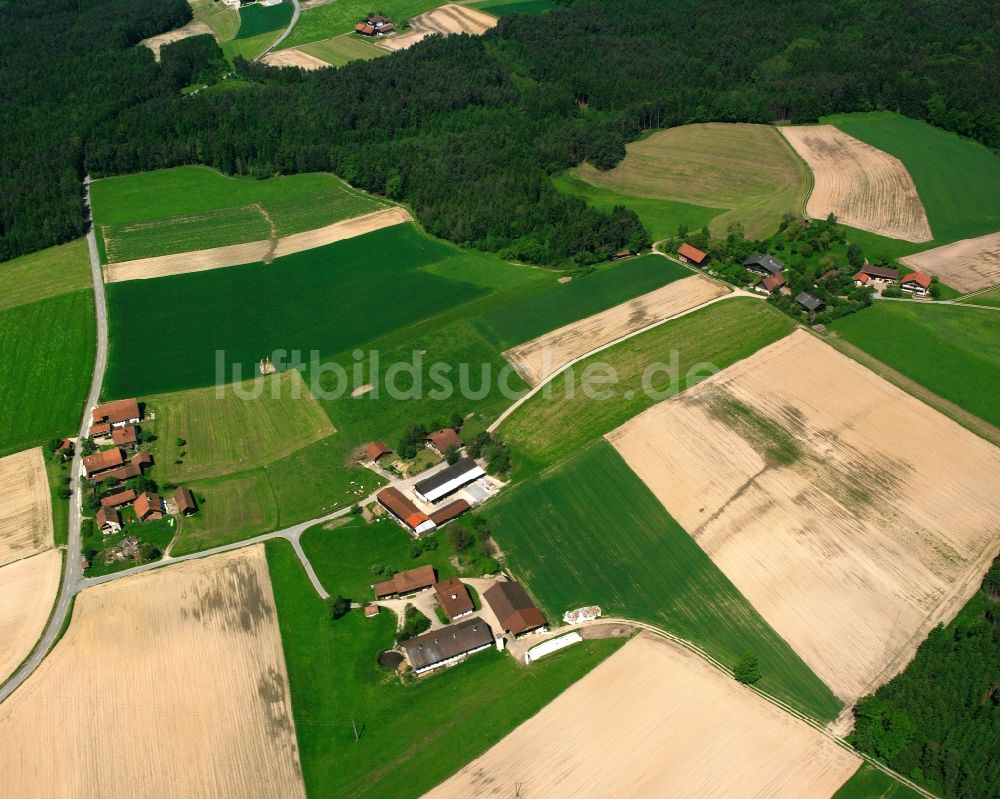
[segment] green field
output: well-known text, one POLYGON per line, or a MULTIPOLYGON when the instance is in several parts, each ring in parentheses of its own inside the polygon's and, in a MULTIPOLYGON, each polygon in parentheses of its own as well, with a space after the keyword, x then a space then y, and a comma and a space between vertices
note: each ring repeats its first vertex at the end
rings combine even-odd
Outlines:
POLYGON ((60 295, 0 312, 0 369, 4 377, 0 381, 0 456, 28 448, 51 438, 76 435, 94 364, 96 331, 93 294, 89 289, 60 295))
POLYGON ((920 794, 867 763, 863 763, 858 770, 834 795, 831 799, 919 799, 920 794))
POLYGON ((107 261, 116 262, 286 236, 387 207, 388 203, 357 191, 329 173, 310 173, 257 180, 249 177, 230 177, 208 167, 187 166, 96 180, 92 185, 94 217, 104 239, 107 261))
POLYGON ((554 186, 564 193, 581 197, 598 209, 610 212, 617 206, 625 206, 636 213, 651 234, 653 241, 660 241, 677 235, 680 226, 685 225, 691 231, 698 231, 726 209, 712 208, 670 200, 631 196, 590 184, 568 172, 553 178, 554 186))
POLYGON ((385 482, 370 471, 347 463, 351 448, 340 434, 335 434, 264 465, 258 465, 258 458, 251 459, 247 470, 216 478, 192 481, 189 485, 200 499, 198 514, 184 520, 172 553, 180 555, 236 541, 312 519, 355 503, 372 493, 385 482))
POLYGON ((173 538, 177 522, 176 517, 168 516, 162 519, 144 522, 139 522, 130 506, 122 512, 123 528, 117 533, 106 535, 93 525, 92 534, 81 539, 82 553, 90 564, 85 571, 85 576, 94 577, 124 570, 146 562, 159 561, 173 538), (109 563, 105 561, 105 553, 110 553, 125 539, 130 537, 138 538, 141 556, 139 560, 113 560, 109 563))
POLYGON ((345 523, 326 530, 323 526, 312 527, 301 536, 301 544, 323 587, 336 584, 338 593, 356 602, 374 601, 371 585, 377 580, 371 568, 376 565, 391 567, 398 572, 426 564, 433 565, 440 580, 460 574, 450 560, 452 550, 440 535, 431 536, 438 544, 437 548, 420 554, 417 558, 411 557, 410 550, 415 542, 406 531, 390 518, 384 515, 369 524, 359 517, 353 517, 345 523))
POLYGON ((255 3, 240 9, 240 25, 235 39, 247 39, 274 31, 279 31, 286 28, 292 17, 294 9, 290 0, 275 5, 265 6, 255 3))
POLYGON ((322 60, 334 66, 341 66, 351 61, 360 60, 368 60, 378 57, 388 55, 388 51, 379 48, 355 34, 352 33, 300 46, 299 50, 322 60))
POLYGON ((65 485, 64 480, 70 477, 71 462, 54 461, 45 458, 45 467, 50 489, 51 502, 53 518, 53 540, 56 547, 66 546, 68 537, 69 498, 63 498, 59 496, 59 491, 65 485))
POLYGON ((259 394, 254 391, 255 383, 224 387, 224 396, 219 397, 215 387, 144 397, 146 412, 155 414, 155 421, 144 423, 143 428, 159 437, 152 445, 159 479, 180 482, 215 477, 246 469, 248 462, 262 467, 334 433, 334 428, 297 373, 291 371, 261 379, 257 384, 259 394))
POLYGON ((518 345, 562 326, 605 310, 692 274, 690 270, 658 255, 647 255, 614 265, 609 265, 589 274, 499 307, 483 316, 476 324, 486 337, 502 349, 518 345))
POLYGON ((1000 313, 984 309, 966 308, 959 305, 934 305, 929 303, 877 302, 871 308, 835 321, 830 327, 837 335, 935 393, 995 426, 1000 426, 1000 313))
POLYGON ((202 22, 211 28, 220 42, 226 42, 235 38, 240 26, 240 15, 237 9, 217 0, 189 0, 192 10, 194 20, 202 22))
POLYGON ((821 122, 835 125, 845 132, 899 158, 910 172, 928 216, 935 241, 923 244, 924 249, 960 239, 975 237, 1000 230, 1000 157, 984 146, 919 121, 888 112, 872 112, 836 115, 823 118, 821 122))
POLYGON ((842 705, 735 588, 683 528, 668 515, 659 502, 607 442, 598 440, 555 468, 508 491, 484 510, 498 544, 506 554, 508 567, 527 582, 549 619, 559 619, 567 609, 598 604, 606 615, 622 616, 648 622, 693 642, 730 667, 747 650, 758 653, 764 678, 757 685, 824 723, 835 718, 842 705))
POLYGON ((1000 287, 995 287, 962 300, 962 303, 995 307, 1000 308, 1000 287))
POLYGON ((405 21, 414 16, 442 5, 442 0, 380 0, 376 7, 366 0, 337 0, 320 6, 304 10, 289 37, 282 43, 282 47, 298 47, 304 44, 325 40, 353 31, 355 24, 362 21, 374 11, 391 20, 400 28, 405 21))
POLYGON ((315 351, 322 357, 340 353, 486 292, 473 284, 430 275, 419 268, 457 253, 454 247, 424 237, 411 225, 399 225, 276 260, 273 264, 254 264, 163 278, 109 284, 111 358, 104 389, 107 396, 159 393, 238 380, 253 374, 256 362, 279 351, 299 351, 305 363, 315 351), (241 376, 228 369, 221 382, 216 373, 216 357, 242 368, 241 376), (142 307, 144 336, 134 336, 133 312, 142 307))
POLYGON ((728 226, 733 223, 743 224, 747 239, 766 238, 775 233, 783 215, 789 213, 801 215, 812 184, 810 171, 774 127, 763 125, 711 123, 689 125, 656 132, 640 140, 626 144, 626 158, 610 171, 600 171, 586 163, 569 173, 585 183, 630 197, 672 201, 726 211, 714 217, 709 225, 713 235, 725 235, 728 226))
MULTIPOLYGON (((392 644, 396 618, 384 611, 373 619, 366 619, 356 610, 334 623, 329 619, 327 604, 318 598, 287 541, 267 542, 267 555, 289 677, 295 725, 306 788, 312 797, 415 799, 461 768, 535 713, 621 646, 622 640, 610 639, 584 642, 524 669, 513 662, 509 655, 491 650, 476 654, 458 666, 405 685, 375 663, 378 653, 392 644), (356 723, 361 737, 355 742, 352 721, 356 723)), ((334 595, 343 589, 335 582, 324 586, 334 595)))
POLYGON ((63 294, 91 288, 92 279, 86 238, 81 238, 69 243, 56 246, 0 263, 0 312, 21 305, 63 294))
POLYGON ((541 14, 559 7, 557 3, 552 0, 483 0, 482 2, 464 3, 470 7, 498 17, 513 14, 541 14))
POLYGON ((789 333, 795 325, 788 317, 766 303, 751 299, 737 298, 720 302, 662 325, 605 350, 557 376, 545 388, 526 402, 501 426, 501 431, 516 450, 515 464, 518 475, 527 476, 532 470, 544 467, 615 428, 663 399, 674 395, 789 333), (606 364, 616 369, 618 382, 612 386, 597 385, 595 391, 611 391, 609 398, 588 397, 577 383, 593 364, 606 364), (668 367, 648 374, 648 391, 642 387, 645 370, 657 362, 668 367))

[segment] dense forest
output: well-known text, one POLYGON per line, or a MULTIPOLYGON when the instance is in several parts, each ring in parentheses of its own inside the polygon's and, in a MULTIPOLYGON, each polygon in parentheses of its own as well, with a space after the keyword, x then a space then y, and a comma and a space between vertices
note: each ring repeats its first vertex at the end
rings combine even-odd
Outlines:
POLYGON ((995 560, 980 589, 950 625, 934 629, 906 670, 870 696, 859 701, 855 709, 856 725, 851 742, 859 749, 883 760, 894 769, 950 799, 981 799, 1000 796, 1000 558, 995 560))
POLYGON ((624 144, 647 129, 708 120, 770 122, 780 117, 803 123, 829 112, 889 108, 971 136, 995 148, 1000 146, 1000 94, 993 89, 1000 66, 1000 25, 991 0, 899 2, 892 0, 845 0, 831 5, 795 0, 750 4, 719 0, 569 0, 546 16, 509 16, 485 36, 435 39, 388 57, 308 74, 294 68, 276 69, 238 61, 236 68, 253 87, 181 97, 146 54, 127 47, 145 33, 170 27, 188 14, 184 0, 149 0, 140 6, 121 0, 84 0, 83 6, 64 0, 23 0, 3 5, 6 22, 0 65, 26 93, 4 89, 5 130, 9 130, 0 213, 2 258, 78 234, 82 211, 71 195, 84 171, 104 175, 188 163, 203 163, 249 176, 331 169, 362 188, 410 203, 429 231, 452 240, 536 262, 601 259, 619 247, 649 242, 636 217, 622 208, 606 215, 552 189, 547 176, 584 160, 610 168, 624 155, 624 144), (37 59, 43 51, 59 63, 37 59))

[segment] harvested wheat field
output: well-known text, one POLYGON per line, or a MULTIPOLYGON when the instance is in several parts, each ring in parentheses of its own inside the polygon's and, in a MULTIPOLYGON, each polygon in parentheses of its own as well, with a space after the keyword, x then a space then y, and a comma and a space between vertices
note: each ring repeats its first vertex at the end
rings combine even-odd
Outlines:
POLYGON ((765 798, 831 797, 860 765, 860 759, 678 646, 641 634, 476 760, 427 795, 429 799, 480 797, 634 797, 765 798))
POLYGON ((848 703, 886 681, 907 663, 932 626, 950 620, 972 594, 1000 545, 1000 450, 803 331, 798 331, 700 384, 697 388, 656 406, 607 436, 609 440, 664 505, 770 624, 837 695, 848 703))
POLYGON ((29 654, 41 635, 46 623, 59 586, 62 561, 60 552, 54 548, 44 552, 0 567, 0 649, 0 683, 6 680, 29 654))
POLYGON ((79 594, 68 632, 29 680, 0 707, 0 749, 6 795, 24 798, 59 796, 141 797, 304 797, 286 670, 263 547, 259 545, 218 556, 190 561, 96 586, 79 594))
POLYGON ((843 224, 893 238, 916 242, 930 241, 932 234, 926 213, 911 176, 902 162, 895 157, 849 135, 832 125, 784 126, 779 128, 789 142, 814 172, 815 185, 807 203, 807 214, 814 218, 826 218, 832 211, 843 224))
POLYGON ((50 549, 54 545, 53 536, 51 498, 42 452, 40 447, 0 458, 0 566, 50 549))
POLYGON ((977 291, 1000 283, 1000 232, 960 241, 901 258, 900 262, 913 269, 937 276, 944 283, 961 292, 977 291))
POLYGON ((414 17, 410 21, 411 28, 405 32, 377 41, 378 46, 391 51, 395 51, 405 49, 433 34, 447 35, 464 33, 478 35, 495 26, 499 20, 488 14, 466 7, 450 3, 414 17))
POLYGON ((565 326, 504 352, 504 356, 529 385, 535 386, 570 362, 600 347, 657 322, 694 308, 730 292, 724 285, 700 275, 693 275, 667 285, 602 312, 565 326))
POLYGON ((152 50, 156 61, 160 61, 160 51, 162 47, 192 36, 204 34, 214 35, 212 29, 203 22, 193 20, 181 27, 140 41, 139 45, 145 46, 152 50))
POLYGON ((262 58, 261 62, 270 66, 283 67, 297 67, 307 70, 315 70, 331 66, 320 59, 294 48, 281 50, 270 52, 262 58))
POLYGON ((117 282, 190 273, 271 260, 358 236, 387 227, 413 221, 412 217, 406 209, 395 206, 282 238, 153 257, 104 265, 105 282, 117 282))

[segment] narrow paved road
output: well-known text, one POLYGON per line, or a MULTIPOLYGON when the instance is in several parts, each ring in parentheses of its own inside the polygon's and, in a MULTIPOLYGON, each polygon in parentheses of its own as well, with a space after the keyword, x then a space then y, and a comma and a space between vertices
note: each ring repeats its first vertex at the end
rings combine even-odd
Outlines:
POLYGON ((301 13, 301 8, 298 0, 291 0, 293 7, 293 15, 287 27, 282 33, 268 48, 252 60, 258 61, 272 51, 288 37, 296 25, 301 13))
MULTIPOLYGON (((66 619, 74 597, 80 589, 82 573, 80 530, 81 520, 81 487, 82 458, 80 448, 76 448, 70 471, 72 495, 69 502, 68 540, 64 555, 64 569, 59 594, 45 631, 30 656, 0 689, 0 703, 12 693, 39 665, 55 643, 66 619)), ((85 209, 88 227, 87 239, 94 289, 97 333, 95 362, 91 384, 79 432, 80 439, 87 435, 91 422, 91 410, 97 404, 106 369, 108 332, 105 294, 96 239, 92 221, 90 201, 90 176, 84 179, 85 209)))

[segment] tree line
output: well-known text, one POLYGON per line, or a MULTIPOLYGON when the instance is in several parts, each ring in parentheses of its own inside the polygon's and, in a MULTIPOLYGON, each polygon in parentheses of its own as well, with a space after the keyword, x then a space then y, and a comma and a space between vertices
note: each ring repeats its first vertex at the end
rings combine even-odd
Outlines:
POLYGON ((391 56, 311 73, 237 61, 235 67, 248 88, 180 97, 176 76, 198 75, 219 57, 203 42, 161 67, 131 45, 141 36, 182 23, 189 13, 183 0, 151 0, 141 6, 121 0, 91 0, 75 20, 69 0, 26 0, 3 6, 9 16, 46 18, 52 11, 78 33, 71 36, 55 23, 5 26, 2 66, 49 112, 36 119, 29 103, 5 92, 4 101, 32 121, 14 138, 4 167, 1 258, 78 235, 83 223, 77 188, 82 174, 109 175, 194 162, 254 177, 329 169, 363 189, 409 203, 429 232, 456 242, 535 263, 602 260, 621 247, 642 248, 650 239, 636 216, 622 207, 605 214, 553 189, 549 177, 586 159, 600 168, 611 168, 623 157, 625 144, 649 129, 702 121, 809 122, 827 113, 885 108, 920 118, 998 147, 1000 143, 1000 93, 991 90, 1000 67, 998 23, 987 0, 901 4, 886 0, 852 0, 820 5, 802 0, 750 3, 695 0, 577 0, 544 16, 511 16, 483 36, 434 38, 391 56), (58 65, 33 63, 40 51, 60 51, 58 65), (9 180, 7 170, 20 161, 31 165, 9 180), (92 29, 119 24, 116 37, 92 29))

